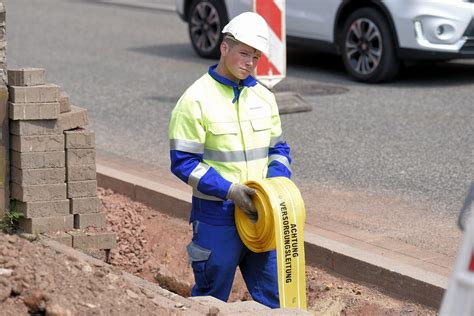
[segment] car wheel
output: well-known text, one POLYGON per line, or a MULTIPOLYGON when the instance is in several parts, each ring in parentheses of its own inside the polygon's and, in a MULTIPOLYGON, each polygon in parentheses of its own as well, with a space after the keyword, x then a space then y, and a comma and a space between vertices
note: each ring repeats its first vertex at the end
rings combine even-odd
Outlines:
POLYGON ((223 38, 221 31, 224 26, 228 21, 227 13, 223 4, 223 1, 215 0, 196 0, 193 3, 189 12, 188 27, 189 34, 193 48, 199 56, 206 58, 218 58, 220 54, 220 44, 223 38))
POLYGON ((372 8, 362 8, 352 13, 345 22, 343 29, 343 35, 341 39, 341 48, 342 58, 347 72, 358 81, 368 82, 373 83, 387 81, 393 78, 397 73, 400 66, 400 62, 396 56, 394 39, 388 24, 384 17, 376 10, 372 8))

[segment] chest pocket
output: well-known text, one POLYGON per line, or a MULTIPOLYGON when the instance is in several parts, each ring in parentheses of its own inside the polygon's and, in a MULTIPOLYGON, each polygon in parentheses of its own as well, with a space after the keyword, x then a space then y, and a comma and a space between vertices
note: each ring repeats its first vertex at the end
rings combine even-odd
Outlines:
POLYGON ((240 136, 239 138, 240 131, 239 126, 237 122, 213 122, 209 123, 206 143, 206 147, 213 150, 224 151, 240 150, 240 136))
POLYGON ((254 132, 269 131, 271 128, 271 118, 269 117, 264 118, 252 119, 251 122, 252 128, 254 132))
POLYGON ((234 122, 213 122, 215 123, 210 123, 208 127, 210 133, 217 136, 220 135, 225 135, 230 134, 237 135, 239 131, 238 123, 234 122))

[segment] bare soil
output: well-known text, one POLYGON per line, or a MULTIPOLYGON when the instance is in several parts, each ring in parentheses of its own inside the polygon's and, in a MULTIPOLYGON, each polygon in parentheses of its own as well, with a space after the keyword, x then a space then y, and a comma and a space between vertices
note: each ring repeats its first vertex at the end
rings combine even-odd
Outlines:
MULTIPOLYGON (((107 216, 108 230, 116 231, 118 238, 117 248, 112 250, 110 258, 112 266, 94 266, 70 256, 63 255, 38 243, 33 243, 14 235, 0 234, 0 306, 2 315, 168 315, 170 312, 159 307, 153 302, 154 294, 141 290, 120 277, 120 270, 124 270, 153 282, 157 282, 162 287, 185 296, 189 296, 193 281, 192 270, 188 263, 185 247, 190 240, 192 233, 189 225, 184 221, 170 217, 121 195, 99 188, 98 195, 102 199, 103 209, 107 216)), ((437 315, 435 310, 411 302, 390 297, 372 287, 359 284, 317 268, 306 266, 308 310, 317 315, 437 315)), ((241 276, 237 274, 230 301, 239 301, 251 300, 241 276)), ((103 252, 90 252, 95 256, 103 259, 105 256, 103 252)))
MULTIPOLYGON (((113 264, 150 281, 158 282, 160 286, 183 296, 189 296, 193 283, 193 274, 187 258, 186 247, 192 237, 192 229, 187 222, 167 215, 121 195, 115 194, 110 190, 99 189, 99 196, 102 200, 103 208, 107 215, 108 225, 118 234, 118 247, 112 251, 111 258, 113 264)), ((307 294, 308 310, 319 315, 436 315, 436 311, 430 308, 404 300, 393 298, 370 286, 359 284, 312 266, 306 266, 307 294)), ((229 302, 251 300, 242 277, 238 271, 229 302)))

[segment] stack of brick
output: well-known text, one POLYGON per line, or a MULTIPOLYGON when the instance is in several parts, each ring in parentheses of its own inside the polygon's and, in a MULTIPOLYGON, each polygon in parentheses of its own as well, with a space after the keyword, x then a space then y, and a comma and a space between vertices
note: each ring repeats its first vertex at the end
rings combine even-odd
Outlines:
POLYGON ((57 123, 60 114, 59 95, 59 86, 45 83, 45 70, 32 68, 8 71, 9 92, 10 134, 11 197, 16 200, 16 208, 25 215, 20 221, 20 227, 27 233, 40 233, 50 231, 73 229, 73 216, 69 211, 69 202, 67 195, 64 143, 64 136, 57 123))
MULTIPOLYGON (((45 69, 28 68, 8 71, 10 103, 11 163, 11 197, 16 200, 16 208, 24 214, 24 218, 20 220, 20 227, 27 233, 47 233, 77 229, 83 230, 91 226, 98 228, 105 228, 105 214, 101 212, 101 203, 97 195, 97 186, 95 160, 95 133, 84 128, 88 123, 87 110, 70 104, 68 95, 53 84, 45 84, 45 69)), ((71 240, 71 245, 83 248, 81 245, 87 245, 102 249, 106 249, 115 242, 115 233, 99 232, 87 234, 81 231, 75 231, 61 236, 71 240), (105 242, 108 247, 101 247, 105 242)))

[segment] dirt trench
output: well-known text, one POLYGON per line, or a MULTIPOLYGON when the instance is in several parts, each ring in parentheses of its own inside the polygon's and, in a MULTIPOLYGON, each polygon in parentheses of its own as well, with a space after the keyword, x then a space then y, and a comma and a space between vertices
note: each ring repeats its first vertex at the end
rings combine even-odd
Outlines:
MULTIPOLYGON (((191 226, 185 221, 174 218, 110 190, 99 188, 98 195, 102 201, 103 210, 106 214, 107 218, 108 229, 115 231, 118 237, 116 249, 112 250, 110 259, 111 264, 131 273, 158 284, 162 287, 185 297, 190 296, 193 280, 192 270, 189 264, 185 248, 192 236, 191 226)), ((308 310, 317 315, 436 315, 436 310, 412 302, 395 298, 385 294, 379 289, 354 282, 343 277, 329 273, 321 269, 306 265, 307 294, 308 310)), ((252 300, 238 271, 230 297, 229 302, 252 300)), ((100 256, 104 254, 95 253, 100 256)))

